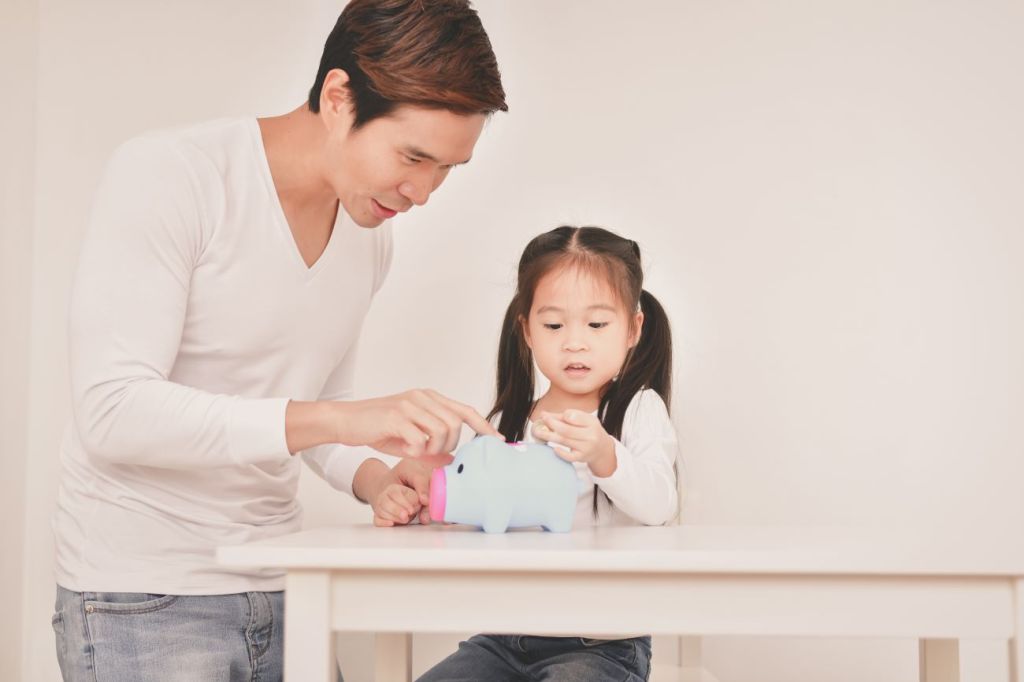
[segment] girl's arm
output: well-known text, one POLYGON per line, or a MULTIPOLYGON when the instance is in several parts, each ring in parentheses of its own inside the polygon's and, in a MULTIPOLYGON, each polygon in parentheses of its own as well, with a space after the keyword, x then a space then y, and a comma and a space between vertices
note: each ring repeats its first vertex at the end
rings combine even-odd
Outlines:
POLYGON ((660 396, 654 390, 643 390, 635 396, 628 409, 624 420, 621 441, 613 439, 616 461, 614 471, 607 477, 594 475, 595 482, 619 510, 645 525, 663 525, 677 516, 679 503, 676 468, 679 449, 677 437, 666 407, 660 396))

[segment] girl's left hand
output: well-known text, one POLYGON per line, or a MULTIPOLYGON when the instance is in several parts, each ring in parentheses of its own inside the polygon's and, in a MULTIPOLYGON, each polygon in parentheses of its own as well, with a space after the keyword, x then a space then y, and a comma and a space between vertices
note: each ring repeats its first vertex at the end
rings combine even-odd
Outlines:
POLYGON ((595 475, 603 478, 611 475, 617 468, 614 439, 606 432, 596 415, 576 410, 567 410, 560 414, 539 412, 539 420, 532 425, 532 433, 537 440, 564 446, 552 448, 562 458, 571 462, 585 462, 595 475))

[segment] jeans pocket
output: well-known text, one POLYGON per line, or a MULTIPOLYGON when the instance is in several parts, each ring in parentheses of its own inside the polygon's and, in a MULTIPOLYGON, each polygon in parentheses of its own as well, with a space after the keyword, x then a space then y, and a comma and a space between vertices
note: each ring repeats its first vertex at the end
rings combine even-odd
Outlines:
POLYGON ((632 669, 636 664, 638 656, 637 646, 632 639, 598 639, 581 637, 579 640, 582 646, 589 649, 598 651, 604 656, 617 662, 628 669, 632 669))
POLYGON ((160 595, 140 593, 84 593, 84 605, 86 614, 97 613, 124 614, 124 615, 150 613, 162 610, 170 606, 179 599, 179 595, 160 595))
POLYGON ((51 617, 51 624, 55 633, 58 637, 63 635, 64 631, 64 621, 62 612, 58 611, 51 617))

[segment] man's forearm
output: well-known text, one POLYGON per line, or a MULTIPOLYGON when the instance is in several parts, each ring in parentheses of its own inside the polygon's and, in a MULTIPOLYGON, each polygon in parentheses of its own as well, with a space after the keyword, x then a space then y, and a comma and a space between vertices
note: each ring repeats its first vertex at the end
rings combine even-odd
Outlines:
POLYGON ((391 469, 379 459, 369 458, 360 465, 353 478, 352 485, 353 496, 365 503, 371 502, 380 492, 391 469))
POLYGON ((337 424, 339 419, 343 419, 344 403, 327 401, 290 401, 287 406, 285 418, 286 440, 289 451, 293 455, 303 450, 323 444, 337 442, 337 424))

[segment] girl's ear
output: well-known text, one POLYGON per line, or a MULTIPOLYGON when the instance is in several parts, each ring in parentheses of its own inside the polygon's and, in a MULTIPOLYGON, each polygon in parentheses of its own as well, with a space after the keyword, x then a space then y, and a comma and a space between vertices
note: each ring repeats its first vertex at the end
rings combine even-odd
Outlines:
POLYGON ((629 348, 632 349, 639 343, 644 317, 643 311, 638 311, 635 315, 633 321, 633 329, 629 339, 629 348))
POLYGON ((527 319, 522 316, 519 317, 519 322, 521 326, 522 333, 527 346, 532 350, 532 346, 528 324, 527 319))

